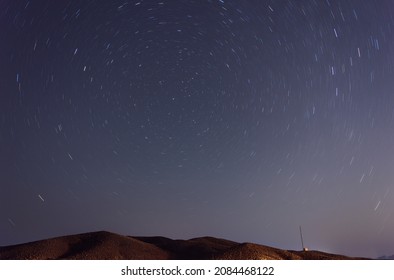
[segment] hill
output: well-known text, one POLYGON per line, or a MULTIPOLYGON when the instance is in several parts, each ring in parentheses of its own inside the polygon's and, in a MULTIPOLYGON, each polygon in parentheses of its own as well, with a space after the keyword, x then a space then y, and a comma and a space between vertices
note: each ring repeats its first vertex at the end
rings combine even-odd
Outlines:
POLYGON ((361 259, 317 251, 290 251, 252 243, 242 243, 211 237, 203 237, 186 240, 175 240, 163 237, 136 237, 120 235, 104 231, 95 232, 59 237, 16 245, 0 247, 0 259, 17 260, 23 259, 32 260, 65 259, 84 260, 88 259, 93 260, 165 260, 204 260, 215 259, 219 260, 223 259, 232 260, 253 260, 264 259, 279 260, 326 259, 324 260, 361 259))

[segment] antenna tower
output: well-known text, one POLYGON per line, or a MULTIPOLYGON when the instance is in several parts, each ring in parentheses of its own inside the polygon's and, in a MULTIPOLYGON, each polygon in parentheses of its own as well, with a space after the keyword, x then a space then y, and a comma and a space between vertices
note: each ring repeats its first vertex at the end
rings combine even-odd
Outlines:
POLYGON ((299 226, 300 235, 302 247, 303 251, 308 251, 308 250, 304 245, 303 237, 302 230, 301 226, 299 226))

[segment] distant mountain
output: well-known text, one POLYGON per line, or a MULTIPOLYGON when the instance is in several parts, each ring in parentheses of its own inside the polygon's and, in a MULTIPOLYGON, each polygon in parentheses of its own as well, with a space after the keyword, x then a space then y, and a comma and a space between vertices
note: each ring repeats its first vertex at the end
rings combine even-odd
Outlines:
POLYGON ((390 255, 392 256, 383 256, 376 258, 379 260, 394 260, 394 255, 390 255))
POLYGON ((195 259, 204 260, 214 259, 241 260, 251 260, 264 259, 279 260, 284 259, 288 260, 301 259, 341 260, 354 259, 361 259, 315 251, 289 251, 252 243, 242 243, 211 237, 203 237, 186 240, 175 240, 163 237, 136 237, 124 236, 104 231, 73 235, 54 238, 22 244, 4 247, 0 247, 0 259, 9 259, 13 260, 22 259, 32 260, 33 259, 80 259, 100 260, 104 259, 117 260, 164 260, 168 259, 179 260, 191 260, 195 259))

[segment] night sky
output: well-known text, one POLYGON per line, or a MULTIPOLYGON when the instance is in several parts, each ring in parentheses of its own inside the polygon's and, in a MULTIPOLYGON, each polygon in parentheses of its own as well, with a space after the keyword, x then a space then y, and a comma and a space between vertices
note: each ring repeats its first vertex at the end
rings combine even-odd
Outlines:
POLYGON ((279 0, 194 0, 50 1, 0 0, 0 246, 63 235, 102 230, 128 235, 158 235, 183 239, 209 235, 237 241, 247 241, 288 249, 300 249, 299 225, 303 229, 305 245, 312 249, 357 256, 375 257, 394 253, 394 67, 394 2, 390 0, 317 0, 301 1, 279 0))

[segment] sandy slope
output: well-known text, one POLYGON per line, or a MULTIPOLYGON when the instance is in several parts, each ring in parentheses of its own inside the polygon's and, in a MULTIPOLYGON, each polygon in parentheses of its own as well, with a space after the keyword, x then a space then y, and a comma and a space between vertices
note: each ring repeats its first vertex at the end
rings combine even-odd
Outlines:
POLYGON ((239 243, 227 240, 210 237, 195 238, 188 240, 174 240, 163 237, 136 237, 124 236, 104 231, 95 232, 54 238, 12 246, 0 247, 0 259, 92 259, 94 260, 105 259, 115 260, 120 259, 138 260, 149 259, 157 260, 164 259, 234 259, 238 260, 265 259, 271 259, 275 260, 284 259, 353 259, 345 256, 337 255, 316 251, 303 252, 283 250, 271 247, 250 243, 239 243))

